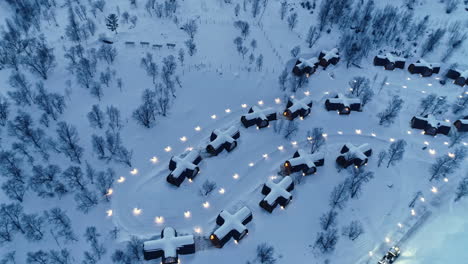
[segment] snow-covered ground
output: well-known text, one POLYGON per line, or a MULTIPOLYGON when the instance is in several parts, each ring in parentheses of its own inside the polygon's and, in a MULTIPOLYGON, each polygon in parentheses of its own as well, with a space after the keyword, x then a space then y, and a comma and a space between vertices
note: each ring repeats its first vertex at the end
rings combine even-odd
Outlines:
MULTIPOLYGON (((91 97, 88 91, 78 86, 66 68, 62 39, 65 27, 44 26, 49 43, 54 46, 59 66, 45 83, 49 90, 64 93, 67 79, 73 82, 66 110, 61 117, 77 127, 82 145, 87 150, 84 158, 101 171, 110 166, 117 171, 117 177, 124 180, 114 183, 110 203, 101 203, 86 215, 76 210, 73 198, 42 200, 30 191, 26 195, 24 205, 26 213, 37 213, 58 206, 67 210, 80 241, 63 246, 72 250, 75 263, 81 262, 83 249, 89 247, 81 236, 87 226, 96 226, 103 235, 102 241, 109 250, 99 263, 111 263, 110 257, 115 249, 122 248, 132 235, 145 240, 160 234, 164 226, 174 227, 179 232, 208 237, 216 226, 215 219, 221 210, 233 210, 245 204, 253 211, 253 221, 248 224, 249 235, 236 245, 232 240, 222 249, 204 248, 193 255, 181 256, 182 263, 245 263, 254 259, 257 245, 266 242, 274 247, 279 263, 323 263, 327 258, 332 263, 373 263, 410 230, 416 230, 401 244, 402 256, 398 263, 458 263, 468 257, 463 247, 467 242, 467 200, 452 204, 454 190, 459 179, 466 176, 467 163, 446 181, 428 182, 429 167, 437 157, 453 151, 445 144, 450 139, 442 134, 432 138, 410 128, 410 119, 417 113, 419 100, 431 92, 448 98, 451 103, 467 89, 449 83, 443 86, 439 83, 440 74, 427 78, 409 74, 406 70, 387 71, 372 65, 373 54, 362 61, 361 68, 347 68, 343 62, 311 75, 307 86, 297 92, 296 97, 310 96, 313 100, 312 113, 303 120, 297 120, 299 132, 289 141, 273 131, 274 120, 268 129, 241 128, 240 117, 253 105, 276 108, 280 116, 287 100, 278 87, 278 77, 285 66, 290 67, 295 61, 290 54, 291 48, 300 44, 304 57, 337 46, 338 34, 325 34, 312 49, 308 49, 304 40, 308 27, 317 19, 292 1, 291 6, 300 13, 300 23, 294 31, 289 30, 286 22, 279 19, 279 1, 271 1, 259 20, 252 20, 250 13, 241 11, 239 19, 234 16, 233 6, 219 0, 181 1, 179 23, 149 16, 142 5, 137 8, 130 7, 128 1, 108 1, 104 14, 112 13, 118 7, 140 17, 134 29, 123 24, 115 37, 118 56, 112 67, 123 81, 123 88, 121 92, 114 83, 104 89, 104 98, 100 101, 91 97), (338 232, 353 219, 363 223, 365 233, 353 242, 341 236, 333 254, 319 254, 313 248, 316 236, 320 230, 319 217, 329 209, 329 197, 333 188, 348 176, 346 171, 337 171, 335 161, 344 143, 360 144, 369 143, 374 151, 366 169, 375 173, 375 178, 365 185, 359 199, 351 199, 343 210, 338 211, 338 232), (131 114, 141 102, 141 92, 153 84, 140 65, 140 59, 150 51, 158 63, 167 55, 176 55, 188 36, 178 28, 191 17, 199 22, 199 31, 195 37, 198 51, 192 58, 186 54, 186 62, 176 68, 183 87, 177 88, 176 97, 167 117, 159 117, 155 126, 148 130, 137 124, 131 114), (259 207, 262 184, 279 173, 280 165, 299 148, 309 149, 306 133, 316 127, 323 127, 326 134, 325 166, 318 168, 317 174, 305 177, 294 189, 292 203, 283 210, 277 208, 271 215, 259 207), (98 104, 103 108, 112 104, 120 109, 124 125, 121 133, 124 146, 133 150, 132 168, 99 161, 92 152, 91 133, 103 133, 90 127, 86 115, 93 104, 98 104), (201 172, 191 183, 186 179, 178 189, 166 182, 169 159, 189 148, 204 149, 212 129, 239 126, 241 136, 235 151, 205 158, 200 165, 201 172), (357 75, 369 78, 376 95, 363 111, 344 116, 324 110, 324 102, 331 94, 348 92, 350 80, 357 75), (258 46, 252 53, 264 56, 263 70, 255 70, 237 52, 232 40, 240 34, 232 22, 238 19, 250 21, 251 31, 246 41, 256 39, 258 46), (408 143, 404 159, 394 167, 377 166, 377 154, 399 138, 408 143), (406 101, 396 123, 389 127, 379 126, 376 114, 384 109, 392 95, 398 95, 406 101), (205 180, 216 181, 217 189, 207 197, 200 195, 199 190, 205 180), (139 46, 139 41, 147 41, 151 44, 175 43, 177 48, 156 50, 139 46), (417 200, 416 215, 412 216, 408 204, 418 191, 422 192, 427 204, 417 200), (412 225, 425 210, 431 212, 424 224, 416 229, 412 225), (121 230, 117 241, 110 239, 107 234, 114 226, 121 230), (125 45, 125 41, 136 41, 136 47, 125 45), (385 77, 389 77, 380 91, 380 84, 385 77)), ((28 242, 19 234, 13 242, 0 247, 0 254, 15 250, 20 263, 25 263, 26 252, 59 248, 50 235, 38 243, 28 242)), ((426 0, 415 10, 416 16, 433 15, 437 21, 468 17, 461 7, 450 17, 438 14, 439 5, 426 0)), ((1 93, 7 93, 10 70, 2 70, 0 76, 1 93)), ((468 50, 466 44, 449 62, 462 61, 468 50)), ((58 154, 52 161, 66 168, 70 162, 58 154)), ((97 17, 98 33, 106 32, 104 16, 97 17)), ((66 7, 56 14, 59 21, 66 21, 66 7)), ((0 16, 12 12, 0 2, 0 16)), ((86 47, 100 47, 95 36, 86 47)), ((452 121, 457 117, 449 111, 442 116, 452 121)), ((9 148, 11 142, 2 138, 2 148, 9 148)), ((36 119, 40 116, 34 109, 28 109, 36 119)), ((0 201, 5 204, 9 200, 2 193, 0 201)), ((428 57, 436 61, 440 51, 428 57)), ((56 133, 53 125, 47 132, 56 133)), ((408 58, 411 63, 419 58, 408 58)), ((379 5, 389 1, 377 1, 379 5)))

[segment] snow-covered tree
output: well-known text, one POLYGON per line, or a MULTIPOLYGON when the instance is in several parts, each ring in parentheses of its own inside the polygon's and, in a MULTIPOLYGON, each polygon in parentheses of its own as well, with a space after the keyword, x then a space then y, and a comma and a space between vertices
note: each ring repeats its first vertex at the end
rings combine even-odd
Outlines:
POLYGON ((57 93, 51 93, 47 92, 42 82, 36 83, 36 92, 34 98, 34 102, 38 107, 40 109, 48 116, 50 116, 53 120, 57 120, 58 115, 62 114, 66 106, 65 102, 65 98, 61 95, 57 93))
POLYGON ((136 109, 134 111, 132 115, 135 120, 140 124, 147 128, 149 128, 153 126, 156 120, 157 110, 156 95, 155 91, 148 89, 144 89, 142 96, 142 104, 136 109))
POLYGON ((9 84, 15 89, 12 91, 8 91, 7 93, 8 95, 17 105, 22 106, 31 105, 33 101, 34 96, 31 87, 30 83, 26 79, 25 75, 19 72, 15 72, 10 75, 9 80, 9 84))
POLYGON ((98 58, 105 61, 109 64, 112 64, 117 56, 117 49, 114 47, 110 45, 106 44, 102 44, 98 51, 98 58))
MULTIPOLYGON (((263 66, 263 55, 261 54, 257 57, 256 62, 256 66, 258 71, 261 71, 263 66)), ((0 106, 0 112, 1 110, 1 104, 0 106)), ((0 113, 0 118, 1 116, 1 111, 0 113)))
POLYGON ((250 32, 250 26, 248 22, 240 20, 238 20, 234 22, 234 26, 240 30, 241 32, 241 36, 245 39, 246 39, 250 32))
POLYGON ((24 112, 20 111, 13 121, 8 121, 8 131, 9 135, 15 137, 25 144, 34 146, 42 155, 44 159, 48 159, 49 155, 47 154, 48 146, 46 143, 45 133, 42 129, 38 128, 34 128, 34 124, 32 119, 30 115, 24 112))
POLYGON ((287 8, 288 4, 286 0, 284 0, 281 2, 280 9, 280 16, 281 20, 284 20, 285 17, 287 12, 287 8))
POLYGON ((77 209, 81 211, 86 214, 99 203, 97 196, 94 192, 86 188, 80 190, 75 194, 74 199, 77 204, 77 209))
POLYGON ((44 215, 48 222, 51 226, 50 231, 53 236, 56 240, 62 238, 67 242, 73 242, 78 240, 74 232, 72 227, 70 218, 67 216, 66 212, 59 208, 56 207, 44 212, 44 215))
POLYGON ((208 196, 211 192, 215 190, 217 186, 216 182, 208 180, 205 180, 201 187, 200 192, 203 196, 208 196))
POLYGON ((297 46, 296 46, 292 49, 291 49, 290 53, 293 58, 296 58, 300 52, 301 50, 299 45, 297 46))
POLYGON ((447 98, 446 96, 438 96, 437 94, 433 93, 425 97, 425 98, 421 99, 419 109, 421 110, 420 115, 433 114, 433 115, 438 114, 440 114, 446 111, 448 107, 447 98))
POLYGON ((319 127, 317 127, 310 130, 307 133, 307 138, 309 143, 311 144, 310 149, 310 153, 314 153, 319 151, 321 147, 325 144, 325 138, 323 135, 324 133, 323 128, 319 127))
POLYGON ((25 237, 30 241, 37 241, 41 240, 44 236, 44 221, 45 221, 44 217, 36 214, 23 214, 21 218, 21 223, 25 231, 25 237))
POLYGON ((384 150, 383 150, 379 152, 378 156, 378 160, 377 164, 379 168, 383 163, 387 157, 387 152, 384 150))
POLYGON ((9 117, 10 111, 10 104, 7 98, 1 95, 0 96, 0 126, 5 126, 7 123, 9 117))
POLYGON ((119 131, 121 130, 123 126, 121 118, 120 110, 116 107, 112 105, 111 105, 106 108, 106 112, 108 123, 109 128, 113 131, 119 131))
POLYGON ((51 70, 56 66, 55 57, 53 50, 53 48, 49 47, 45 40, 45 36, 41 36, 30 43, 25 49, 25 55, 21 61, 31 72, 38 75, 46 80, 51 70))
POLYGON ((141 59, 141 65, 145 70, 148 76, 152 77, 153 84, 155 84, 156 78, 157 77, 159 73, 157 64, 153 61, 153 56, 150 52, 146 53, 146 56, 141 59))
POLYGON ((309 48, 313 48, 311 47, 317 42, 320 37, 320 33, 317 28, 316 26, 312 25, 309 28, 306 38, 306 43, 307 43, 309 48))
POLYGON ((195 20, 193 19, 191 19, 185 23, 181 28, 184 32, 186 32, 190 39, 194 39, 195 35, 196 34, 198 30, 198 26, 195 20))
POLYGON ((440 43, 441 39, 442 39, 446 32, 446 29, 440 28, 438 28, 432 32, 427 38, 425 42, 423 44, 421 48, 421 56, 423 57, 434 50, 440 43))
POLYGON ((96 128, 102 129, 104 127, 106 118, 104 112, 100 109, 99 105, 93 105, 91 110, 87 115, 88 120, 91 126, 91 127, 96 128))
POLYGON ((256 249, 256 259, 259 263, 264 264, 273 264, 277 261, 275 257, 275 251, 274 247, 266 243, 262 243, 258 245, 256 249))
POLYGON ((298 22, 298 15, 295 11, 295 13, 293 13, 289 16, 288 16, 287 20, 289 29, 292 30, 295 28, 298 22))
POLYGON ((118 18, 116 14, 111 14, 107 17, 106 18, 106 24, 107 28, 113 32, 117 33, 118 23, 118 18))
POLYGON ((369 78, 362 76, 357 76, 353 78, 353 80, 349 82, 350 88, 351 88, 349 94, 353 96, 361 99, 361 103, 363 107, 364 106, 369 102, 371 101, 374 95, 373 91, 370 87, 370 82, 369 78))
POLYGON ((38 196, 43 198, 52 197, 58 196, 59 198, 66 194, 68 191, 64 184, 60 181, 60 177, 61 169, 56 165, 50 164, 46 166, 39 165, 33 166, 32 175, 29 181, 29 185, 32 190, 37 193, 38 196))

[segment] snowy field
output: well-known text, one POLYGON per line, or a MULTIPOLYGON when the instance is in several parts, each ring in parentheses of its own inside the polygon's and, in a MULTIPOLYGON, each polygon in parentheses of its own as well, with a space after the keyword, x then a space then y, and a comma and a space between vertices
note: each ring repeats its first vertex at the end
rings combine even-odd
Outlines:
MULTIPOLYGON (((57 121, 65 121, 75 127, 83 150, 80 164, 51 149, 49 160, 42 159, 31 142, 26 144, 35 160, 30 162, 22 154, 21 170, 30 177, 33 166, 55 164, 63 171, 72 165, 83 169, 85 188, 71 188, 64 197, 42 198, 28 185, 21 203, 25 214, 43 215, 45 211, 58 207, 66 211, 77 239, 56 238, 53 225, 44 218, 40 226, 42 238, 34 242, 16 228, 1 222, 0 229, 2 236, 10 227, 13 240, 0 242, 0 264, 139 263, 159 263, 160 259, 143 262, 141 242, 158 237, 164 227, 174 227, 179 234, 194 234, 196 241, 196 254, 179 256, 181 263, 261 263, 256 257, 258 244, 266 243, 273 247, 276 263, 377 263, 390 247, 398 245, 403 252, 395 263, 420 264, 461 263, 468 258, 464 245, 468 243, 467 198, 454 202, 456 189, 461 179, 467 177, 468 163, 462 158, 459 169, 430 182, 430 166, 468 143, 467 137, 449 148, 452 138, 441 134, 432 137, 410 127, 411 118, 421 112, 420 101, 431 93, 447 99, 447 107, 436 117, 451 122, 467 114, 466 108, 454 115, 450 107, 459 97, 468 95, 467 86, 461 87, 448 80, 444 86, 440 82, 446 70, 454 63, 463 68, 468 49, 465 41, 441 67, 440 74, 424 77, 407 72, 406 67, 421 57, 415 53, 407 59, 405 68, 388 71, 371 63, 378 50, 393 50, 382 46, 363 57, 361 63, 347 67, 344 54, 336 66, 331 65, 325 70, 319 67, 304 86, 295 91, 279 89, 278 78, 285 67, 289 77, 296 60, 289 51, 300 45, 298 57, 313 58, 323 49, 329 50, 339 45, 341 36, 338 27, 328 26, 311 49, 305 41, 309 27, 317 23, 321 1, 309 1, 317 4, 313 12, 301 7, 301 1, 289 1, 286 17, 297 12, 299 21, 293 30, 288 28, 287 18, 280 20, 281 1, 268 0, 254 19, 249 7, 256 1, 180 0, 176 13, 161 19, 148 13, 143 0, 135 8, 128 0, 106 1, 105 8, 96 15, 88 14, 96 24, 96 33, 81 43, 85 49, 100 48, 99 34, 105 33, 118 53, 113 63, 97 62, 95 81, 107 67, 115 71, 109 85, 102 84, 102 98, 98 99, 76 81, 76 74, 69 71, 69 60, 64 57, 74 43, 67 39, 65 29, 70 20, 66 1, 58 0, 54 9, 56 23, 42 21, 41 30, 54 52, 57 65, 45 81, 21 67, 21 71, 32 85, 41 80, 48 91, 64 95, 66 107, 57 120, 51 120, 48 127, 39 122, 42 112, 34 105, 21 106, 11 101, 9 120, 13 120, 20 109, 32 116, 35 128, 42 128, 46 137, 57 138, 57 121), (338 240, 333 251, 324 254, 315 246, 318 233, 322 231, 320 217, 330 209, 329 201, 332 190, 349 176, 348 170, 337 168, 335 161, 343 145, 350 143, 358 146, 367 142, 374 151, 364 169, 374 173, 371 180, 363 184, 358 196, 347 201, 343 209, 335 209, 338 240), (265 181, 281 179, 280 166, 299 149, 309 150, 311 145, 308 132, 318 127, 323 128, 325 163, 315 174, 297 178, 292 201, 286 208, 277 208, 270 214, 259 206, 265 181), (153 125, 146 129, 131 116, 142 103, 142 91, 156 87, 141 65, 141 59, 151 53, 160 71, 156 83, 162 83, 163 58, 175 56, 174 95, 166 98, 170 103, 167 115, 158 114, 153 125), (170 158, 191 148, 204 152, 213 129, 225 129, 231 126, 238 128, 240 132, 237 148, 213 157, 204 154, 199 173, 193 181, 186 180, 177 188, 166 181, 170 158), (104 110, 113 104, 120 111, 121 127, 118 131, 123 145, 132 152, 131 165, 100 159, 91 135, 105 136, 107 121, 102 129, 90 126, 87 115, 93 104, 104 110), (252 211, 253 219, 247 226, 249 234, 237 244, 232 239, 221 250, 211 246, 208 238, 216 227, 216 218, 221 210, 233 211, 245 205, 252 211), (343 116, 325 109, 325 100, 338 93, 347 94, 356 76, 369 78, 369 86, 375 94, 362 111, 343 116), (311 114, 303 119, 296 119, 297 129, 291 137, 284 137, 284 127, 278 132, 277 123, 289 124, 282 116, 287 100, 292 96, 299 99, 309 96, 313 103, 311 114), (265 129, 244 128, 239 118, 255 105, 274 108, 280 118, 265 129), (399 140, 405 140, 407 144, 403 159, 388 167, 386 161, 378 167, 378 154, 399 140), (378 113, 382 112, 395 95, 405 101, 394 123, 388 126, 379 125, 378 113), (232 41, 241 34, 233 24, 238 19, 250 23, 250 32, 243 42, 251 49, 243 58, 232 41), (109 188, 104 190, 86 174, 86 163, 98 171, 115 170, 109 188), (181 28, 190 18, 197 22, 198 30, 194 38, 198 50, 190 57, 185 42, 189 37, 181 28), (75 194, 90 189, 99 201, 89 206, 89 212, 78 209, 75 194), (54 263, 51 256, 35 261, 28 252, 67 250, 70 256, 54 263), (340 233, 352 221, 359 221, 365 231, 353 241, 340 233), (111 33, 106 26, 106 16, 119 12, 118 34, 111 33), (100 233, 95 244, 85 237, 85 229, 92 226, 100 233), (124 10, 138 18, 135 26, 121 21, 124 10), (217 184, 209 195, 200 194, 206 180, 217 184), (250 53, 256 58, 263 56, 262 68, 248 62, 250 53), (139 238, 136 253, 130 254, 128 240, 139 238), (116 259, 116 250, 122 250, 133 258, 126 261, 116 259), (186 50, 184 63, 177 59, 180 49, 186 50), (16 262, 8 260, 7 253, 15 251, 16 262), (234 10, 236 3, 241 6, 237 17, 234 10), (106 250, 95 253, 99 244, 106 250), (255 38, 256 48, 248 46, 255 38), (162 44, 162 48, 153 48, 152 44, 162 44), (166 47, 166 43, 175 44, 175 48, 166 47), (139 43, 149 41, 149 47, 139 43)), ((462 1, 451 15, 445 14, 443 1, 420 0, 414 9, 414 20, 430 15, 430 28, 460 20, 466 29, 468 14, 462 1)), ((9 79, 14 70, 0 67, 0 93, 2 98, 14 90, 9 79)), ((20 139, 11 135, 9 125, 0 128, 2 153, 20 139)), ((438 63, 448 45, 445 40, 424 58, 438 63)), ((0 4, 0 17, 10 17, 15 12, 7 2, 0 4)), ((1 192, 0 204, 18 202, 1 192)), ((2 162, 0 184, 6 182, 8 171, 2 162)), ((404 11, 406 1, 392 1, 393 5, 404 11)), ((376 8, 383 8, 390 1, 375 1, 376 8)), ((81 1, 88 9, 92 1, 81 1)), ((71 185, 61 173, 59 179, 71 185)), ((430 30, 420 33, 426 37, 430 30)))

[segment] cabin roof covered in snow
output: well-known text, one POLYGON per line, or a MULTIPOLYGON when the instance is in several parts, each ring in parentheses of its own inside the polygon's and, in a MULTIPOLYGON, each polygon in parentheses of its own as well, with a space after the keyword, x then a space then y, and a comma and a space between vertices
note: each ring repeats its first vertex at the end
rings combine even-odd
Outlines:
POLYGON ((351 104, 360 104, 361 102, 359 98, 353 98, 347 97, 340 93, 334 98, 329 98, 329 102, 332 103, 338 104, 342 104, 347 107, 350 107, 351 104))
POLYGON ((299 62, 296 66, 301 69, 302 69, 308 66, 313 68, 314 67, 315 67, 318 62, 318 59, 314 57, 313 58, 307 59, 303 58, 299 58, 300 64, 299 62))
POLYGON ((362 160, 366 159, 368 157, 363 153, 371 149, 369 144, 367 143, 361 145, 356 147, 355 145, 350 143, 346 143, 345 145, 349 150, 345 154, 348 160, 349 159, 354 158, 358 158, 362 160))
POLYGON ((417 116, 418 119, 421 119, 427 121, 432 127, 436 127, 436 128, 443 125, 444 126, 450 126, 450 123, 445 121, 436 119, 433 115, 429 115, 426 117, 417 116))
POLYGON ((176 231, 171 227, 166 227, 163 231, 163 237, 156 240, 152 240, 144 242, 144 251, 156 251, 160 250, 164 251, 164 255, 166 258, 171 257, 177 257, 177 249, 183 246, 187 245, 194 244, 194 240, 193 235, 176 236, 176 231))
POLYGON ((265 196, 264 200, 270 205, 274 203, 276 199, 280 197, 284 197, 286 199, 290 199, 292 195, 289 191, 287 191, 288 187, 290 186, 292 182, 292 178, 290 176, 286 176, 277 183, 276 183, 271 180, 270 180, 264 184, 269 188, 270 188, 270 192, 265 196))
POLYGON ((311 97, 307 96, 299 100, 295 98, 291 98, 292 106, 288 108, 292 113, 293 113, 301 109, 307 109, 311 108, 307 105, 310 104, 312 100, 311 97))
POLYGON ((217 229, 213 232, 218 238, 222 238, 226 236, 230 231, 235 230, 241 233, 245 230, 246 230, 246 226, 243 223, 244 220, 248 218, 251 214, 251 212, 248 208, 244 206, 234 214, 230 214, 229 212, 225 210, 221 211, 220 216, 224 219, 224 223, 217 229))
POLYGON ((331 51, 324 50, 320 51, 324 54, 323 58, 328 61, 329 60, 333 58, 338 58, 339 56, 337 47, 330 50, 331 51))
POLYGON ((245 117, 249 120, 259 118, 263 120, 267 119, 267 115, 270 115, 275 113, 275 111, 274 109, 270 107, 262 109, 256 106, 253 106, 252 108, 253 112, 251 113, 246 114, 245 117))
POLYGON ((378 58, 385 59, 385 58, 389 60, 388 61, 392 62, 401 61, 406 61, 406 59, 405 58, 396 56, 390 53, 386 53, 385 55, 377 55, 378 58))
POLYGON ((324 154, 320 152, 318 153, 310 154, 303 150, 304 149, 298 149, 299 157, 293 158, 288 160, 291 165, 291 166, 295 166, 304 164, 308 166, 310 168, 315 166, 315 162, 319 160, 324 158, 324 154))
POLYGON ((233 135, 237 133, 237 128, 233 126, 232 126, 225 130, 216 129, 212 132, 215 133, 217 135, 216 139, 210 142, 210 145, 214 147, 214 148, 218 148, 221 144, 228 142, 231 143, 235 141, 235 140, 233 137, 233 135))
POLYGON ((178 156, 176 156, 172 157, 172 161, 176 162, 176 167, 172 172, 173 176, 177 177, 181 174, 187 169, 193 170, 198 166, 194 164, 194 162, 199 156, 199 151, 197 150, 190 150, 192 151, 187 151, 178 156))
POLYGON ((413 63, 415 66, 421 67, 424 67, 431 68, 431 69, 435 67, 439 67, 440 65, 437 63, 431 63, 424 61, 426 60, 421 59, 419 60, 417 62, 413 63))

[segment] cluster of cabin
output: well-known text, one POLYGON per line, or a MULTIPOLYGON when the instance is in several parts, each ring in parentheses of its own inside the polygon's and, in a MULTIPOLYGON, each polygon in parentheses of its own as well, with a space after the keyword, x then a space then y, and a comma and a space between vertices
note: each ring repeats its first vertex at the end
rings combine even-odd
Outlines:
MULTIPOLYGON (((406 59, 401 57, 396 56, 390 53, 387 53, 383 55, 375 55, 373 63, 376 66, 383 66, 385 70, 393 70, 397 68, 404 69, 406 61, 406 59)), ((412 74, 419 74, 424 77, 428 77, 434 74, 438 74, 440 70, 440 65, 437 63, 429 63, 422 59, 415 61, 415 63, 411 63, 408 67, 408 71, 412 74)))
POLYGON ((468 85, 468 70, 463 71, 458 69, 450 69, 447 73, 447 78, 454 80, 453 83, 455 84, 464 87, 462 86, 468 85))
POLYGON ((341 94, 339 94, 332 98, 328 98, 325 102, 325 107, 327 111, 336 111, 341 115, 349 115, 352 111, 356 111, 361 112, 362 110, 362 106, 361 101, 359 98, 355 98, 347 97, 340 93, 341 94))
POLYGON ((318 66, 322 66, 325 70, 330 64, 335 65, 340 61, 340 56, 337 48, 334 48, 328 51, 324 50, 321 51, 318 57, 309 58, 309 59, 302 58, 298 58, 292 71, 296 76, 300 76, 304 75, 308 77, 317 71, 318 66))
POLYGON ((460 132, 468 132, 468 116, 465 116, 457 120, 453 123, 454 127, 460 132))
POLYGON ((427 115, 423 116, 414 116, 411 120, 411 128, 424 130, 424 134, 434 136, 438 134, 441 134, 448 135, 451 129, 451 125, 449 122, 441 120, 436 119, 433 115, 427 115))
POLYGON ((284 117, 289 120, 293 120, 298 117, 304 118, 310 114, 312 106, 312 98, 308 96, 305 97, 299 100, 295 98, 290 98, 287 103, 286 108, 283 112, 283 117, 284 117))

